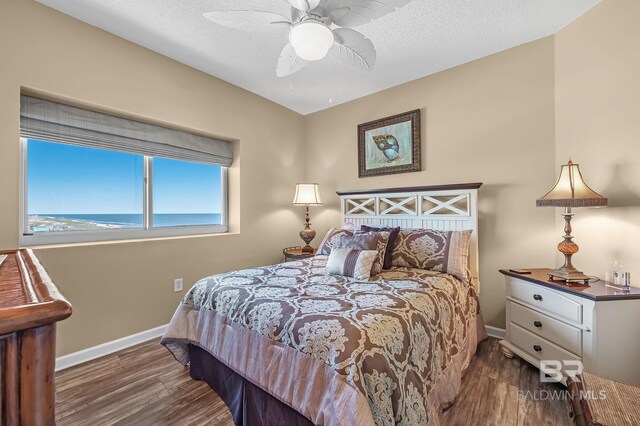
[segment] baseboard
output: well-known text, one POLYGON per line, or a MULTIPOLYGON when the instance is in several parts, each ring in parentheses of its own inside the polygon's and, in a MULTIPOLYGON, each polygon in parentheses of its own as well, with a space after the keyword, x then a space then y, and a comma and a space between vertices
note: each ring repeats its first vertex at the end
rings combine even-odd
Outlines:
POLYGON ((131 335, 82 350, 56 358, 56 363, 55 370, 59 371, 115 352, 162 336, 168 325, 166 324, 155 328, 131 335))
POLYGON ((500 339, 504 339, 506 335, 506 330, 501 328, 490 326, 485 326, 487 331, 487 334, 491 337, 492 337, 500 339))

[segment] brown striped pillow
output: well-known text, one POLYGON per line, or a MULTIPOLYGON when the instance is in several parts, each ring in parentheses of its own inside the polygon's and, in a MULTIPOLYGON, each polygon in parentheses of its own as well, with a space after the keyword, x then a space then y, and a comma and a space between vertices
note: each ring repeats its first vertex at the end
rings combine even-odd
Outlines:
POLYGON ((461 231, 441 231, 426 229, 401 229, 392 252, 392 265, 396 266, 432 270, 446 273, 456 276, 464 281, 468 281, 468 265, 471 230, 461 231))
POLYGON ((372 275, 376 275, 380 274, 383 268, 386 249, 389 240, 390 232, 365 232, 357 231, 352 235, 341 235, 338 239, 334 247, 345 248, 349 248, 359 250, 377 250, 378 253, 372 267, 372 275))
POLYGON ((389 240, 390 233, 385 231, 377 232, 372 232, 352 231, 343 229, 331 228, 324 237, 317 251, 316 255, 330 255, 333 248, 351 248, 361 250, 377 250, 379 253, 374 262, 372 269, 372 275, 377 275, 382 271, 384 264, 385 253, 389 240))
POLYGON ((347 248, 333 248, 327 261, 326 268, 326 273, 332 275, 340 275, 361 280, 368 280, 371 275, 372 266, 378 254, 378 250, 359 250, 347 248))

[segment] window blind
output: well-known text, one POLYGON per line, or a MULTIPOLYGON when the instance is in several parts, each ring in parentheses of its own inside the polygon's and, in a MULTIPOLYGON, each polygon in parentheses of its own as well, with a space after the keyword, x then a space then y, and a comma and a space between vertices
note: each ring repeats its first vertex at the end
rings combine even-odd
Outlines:
POLYGON ((21 137, 103 149, 122 151, 145 155, 230 166, 232 162, 232 147, 230 142, 206 137, 186 132, 114 116, 24 95, 21 95, 21 111, 20 115, 21 137))

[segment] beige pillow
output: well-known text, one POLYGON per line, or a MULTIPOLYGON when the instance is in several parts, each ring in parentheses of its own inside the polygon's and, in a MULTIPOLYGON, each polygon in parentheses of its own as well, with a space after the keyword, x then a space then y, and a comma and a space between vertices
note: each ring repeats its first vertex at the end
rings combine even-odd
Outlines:
POLYGON ((392 265, 397 266, 431 270, 447 273, 465 281, 469 281, 468 270, 469 248, 472 230, 458 231, 441 231, 426 229, 401 229, 392 252, 392 265))
POLYGON ((326 273, 332 275, 340 275, 361 280, 368 280, 371 275, 372 266, 378 254, 377 250, 359 250, 347 248, 333 248, 327 261, 326 268, 326 273))

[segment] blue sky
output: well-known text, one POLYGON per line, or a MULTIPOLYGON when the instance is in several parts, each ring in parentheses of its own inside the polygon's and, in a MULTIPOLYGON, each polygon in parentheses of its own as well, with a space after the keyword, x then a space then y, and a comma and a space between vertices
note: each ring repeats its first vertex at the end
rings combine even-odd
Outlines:
MULTIPOLYGON (((143 213, 143 156, 118 152, 29 140, 28 145, 28 214, 118 214, 143 213)), ((220 213, 220 166, 184 162, 155 157, 153 166, 154 213, 220 213)))

